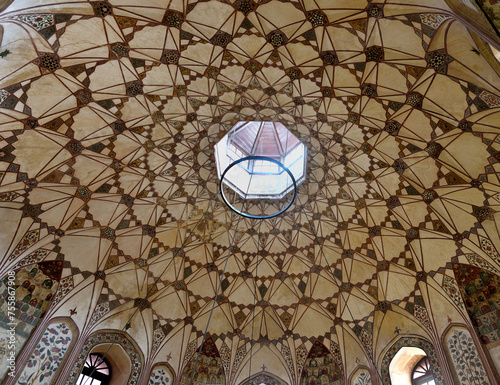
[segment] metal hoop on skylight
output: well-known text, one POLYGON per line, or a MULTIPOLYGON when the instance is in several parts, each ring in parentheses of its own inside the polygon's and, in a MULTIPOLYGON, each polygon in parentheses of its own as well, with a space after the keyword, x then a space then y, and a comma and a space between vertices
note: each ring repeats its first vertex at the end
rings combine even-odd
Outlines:
MULTIPOLYGON (((297 182, 292 172, 280 162, 271 158, 263 156, 249 156, 237 160, 231 163, 224 171, 221 176, 219 186, 222 199, 231 210, 244 217, 254 219, 268 219, 276 217, 287 211, 294 202, 297 195, 297 182), (285 172, 291 181, 291 188, 288 188, 287 194, 293 194, 288 203, 285 204, 283 208, 276 212, 271 214, 267 214, 259 215, 251 214, 242 210, 238 210, 235 206, 227 197, 224 191, 224 185, 229 185, 225 179, 227 174, 231 172, 231 170, 238 170, 234 167, 239 166, 244 169, 251 167, 255 168, 256 162, 267 162, 271 163, 271 166, 277 166, 278 171, 281 169, 280 173, 285 172)), ((234 195, 241 195, 241 193, 234 189, 234 195)), ((251 176, 248 182, 249 186, 251 185, 253 177, 251 176)), ((256 163, 260 167, 267 167, 261 163, 256 163)), ((275 173, 270 173, 265 175, 273 177, 275 173)), ((247 199, 247 196, 242 196, 243 199, 247 199)), ((266 186, 262 186, 265 192, 266 186)), ((259 181, 255 181, 255 183, 259 183, 259 181)), ((233 187, 230 184, 229 187, 233 187)))

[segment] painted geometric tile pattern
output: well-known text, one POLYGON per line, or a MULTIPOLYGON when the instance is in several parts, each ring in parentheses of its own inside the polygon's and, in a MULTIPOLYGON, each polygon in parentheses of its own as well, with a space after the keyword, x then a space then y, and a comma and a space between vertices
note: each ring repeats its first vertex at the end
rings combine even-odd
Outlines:
MULTIPOLYGON (((254 344, 275 350, 270 362, 276 375, 296 384, 313 344, 318 340, 327 346, 337 343, 339 363, 351 356, 350 344, 340 344, 338 334, 348 333, 364 348, 366 360, 378 353, 396 326, 390 317, 406 317, 424 338, 437 338, 438 309, 455 309, 451 317, 460 317, 463 312, 453 281, 453 263, 470 264, 473 253, 491 269, 500 269, 498 228, 500 140, 500 79, 467 28, 451 14, 444 1, 434 1, 432 7, 394 0, 377 3, 366 1, 264 1, 258 0, 141 2, 115 0, 30 4, 29 0, 2 13, 0 22, 4 29, 2 48, 11 52, 0 60, 0 189, 1 275, 39 263, 60 263, 60 286, 46 317, 73 315, 83 332, 125 328, 145 356, 162 363, 169 352, 176 351, 172 366, 179 377, 198 350, 218 291, 209 333, 217 350, 227 344, 232 357, 223 364, 226 382, 239 383, 245 378, 241 371, 254 344), (216 197, 218 186, 213 147, 237 121, 279 121, 308 147, 307 180, 299 186, 297 201, 285 215, 261 222, 237 217, 216 197), (80 298, 96 299, 85 306, 80 298)), ((263 202, 247 208, 261 214, 274 210, 273 202, 263 202)))

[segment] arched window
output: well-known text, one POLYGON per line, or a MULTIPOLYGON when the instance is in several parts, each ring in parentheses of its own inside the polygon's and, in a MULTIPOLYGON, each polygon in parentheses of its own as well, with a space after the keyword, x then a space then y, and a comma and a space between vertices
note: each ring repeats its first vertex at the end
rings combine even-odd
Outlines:
POLYGON ((430 362, 424 350, 416 347, 407 346, 403 346, 394 356, 389 365, 390 383, 401 385, 435 385, 433 377, 427 377, 426 374, 431 374, 430 367, 430 362))
POLYGON ((425 356, 414 366, 412 373, 412 385, 435 385, 435 381, 432 373, 429 360, 427 356, 425 356))
POLYGON ((111 369, 108 363, 101 354, 91 353, 87 358, 83 369, 77 381, 77 385, 108 385, 111 378, 111 369))

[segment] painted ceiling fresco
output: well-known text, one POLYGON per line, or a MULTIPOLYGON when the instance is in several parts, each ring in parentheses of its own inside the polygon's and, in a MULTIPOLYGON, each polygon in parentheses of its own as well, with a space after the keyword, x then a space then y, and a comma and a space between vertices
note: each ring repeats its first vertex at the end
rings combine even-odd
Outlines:
POLYGON ((318 359, 332 378, 379 358, 397 331, 437 340, 450 321, 468 318, 455 273, 464 264, 498 275, 500 268, 498 217, 500 202, 500 78, 479 39, 454 17, 444 0, 387 0, 382 2, 355 0, 258 0, 194 1, 190 0, 30 1, 14 1, 0 17, 4 29, 0 65, 0 232, 2 274, 39 264, 47 276, 55 276, 57 291, 44 317, 71 316, 84 336, 102 329, 126 330, 150 362, 169 360, 177 374, 188 373, 207 327, 211 352, 201 354, 221 361, 226 384, 239 383, 265 364, 269 373, 295 384, 309 369, 313 344, 326 353, 318 359), (279 218, 262 221, 245 219, 231 212, 219 198, 213 147, 238 121, 271 121, 283 123, 308 149, 307 177, 292 208, 279 218))

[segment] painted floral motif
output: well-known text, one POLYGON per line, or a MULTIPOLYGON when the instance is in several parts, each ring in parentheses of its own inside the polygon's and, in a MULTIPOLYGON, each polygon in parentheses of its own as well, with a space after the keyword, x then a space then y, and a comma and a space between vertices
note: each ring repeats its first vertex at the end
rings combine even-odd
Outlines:
POLYGON ((476 349, 473 341, 468 331, 460 329, 455 329, 449 335, 447 341, 448 348, 459 380, 462 385, 474 384, 475 385, 489 385, 490 383, 476 349))
POLYGON ((470 317, 483 343, 487 344, 500 339, 500 276, 481 269, 477 267, 463 264, 453 264, 455 275, 460 286, 460 291, 463 297, 464 302, 470 317))
POLYGON ((50 14, 34 14, 32 15, 22 15, 14 16, 13 19, 18 20, 30 25, 38 31, 44 28, 54 24, 54 16, 50 14))
MULTIPOLYGON (((7 202, 11 202, 18 198, 20 195, 14 192, 3 192, 5 193, 0 193, 0 201, 7 202)), ((0 105, 3 101, 2 98, 5 92, 7 91, 1 90, 0 91, 0 105)))
POLYGON ((450 17, 446 15, 436 14, 421 14, 420 16, 422 23, 434 29, 436 29, 446 20, 450 18, 450 17))
POLYGON ((302 344, 296 350, 296 360, 298 369, 298 373, 300 373, 306 360, 308 352, 307 351, 306 347, 302 344))
POLYGON ((370 353, 373 349, 373 345, 372 334, 364 328, 363 328, 359 330, 359 335, 366 350, 367 349, 370 353))
POLYGON ((9 258, 10 262, 16 258, 34 244, 40 239, 40 232, 37 228, 37 230, 30 231, 25 234, 19 243, 14 250, 12 255, 9 258))
POLYGON ((465 256, 471 265, 475 266, 494 273, 499 274, 500 274, 500 271, 486 261, 478 255, 474 253, 469 253, 471 254, 465 254, 465 256))
POLYGON ((228 345, 224 343, 222 343, 220 350, 221 359, 223 364, 224 370, 227 374, 229 372, 229 368, 231 357, 231 351, 228 345))
MULTIPOLYGON (((29 338, 32 332, 52 303, 52 299, 58 287, 58 282, 62 268, 62 264, 57 261, 51 261, 33 265, 22 268, 16 273, 14 283, 11 287, 15 289, 15 294, 16 300, 15 304, 16 310, 15 314, 16 320, 16 334, 19 334, 25 338, 29 338)), ((7 276, 0 282, 0 326, 8 330, 10 329, 9 322, 11 322, 7 309, 7 276)))
POLYGON ((443 282, 442 286, 446 293, 450 296, 453 301, 459 308, 463 309, 465 308, 463 302, 462 298, 460 294, 460 290, 456 281, 456 280, 448 276, 444 276, 443 282))
POLYGON ((246 345, 242 345, 244 346, 239 347, 236 352, 236 356, 234 360, 233 366, 232 377, 236 373, 243 359, 246 355, 247 354, 246 345))
POLYGON ((500 263, 500 256, 496 250, 494 246, 489 239, 485 238, 481 238, 481 247, 483 251, 487 253, 490 257, 498 263, 500 263))
POLYGON ((193 341, 188 344, 186 354, 184 360, 184 365, 190 360, 196 349, 197 343, 197 341, 193 341))
POLYGON ((58 291, 57 291, 55 296, 53 302, 54 305, 58 303, 62 298, 74 288, 73 279, 72 275, 67 277, 63 278, 62 278, 60 282, 58 291))
POLYGON ((362 369, 362 370, 358 372, 358 373, 355 377, 354 382, 353 380, 353 385, 372 385, 371 377, 370 373, 366 370, 362 369))
POLYGON ((181 385, 221 384, 221 385, 225 384, 225 377, 221 358, 218 350, 212 338, 208 336, 203 343, 202 350, 198 349, 198 353, 192 356, 192 358, 184 368, 180 382, 181 385))
POLYGON ((427 311, 424 307, 417 305, 415 305, 415 317, 425 326, 429 329, 432 329, 429 319, 427 311))
POLYGON ((481 99, 483 99, 489 107, 496 107, 500 106, 500 98, 497 96, 486 91, 483 91, 480 95, 481 99))
POLYGON ((293 366, 293 362, 290 348, 286 345, 283 344, 281 348, 281 350, 283 357, 284 357, 293 379, 295 379, 295 375, 293 366))
POLYGON ((18 268, 40 262, 49 254, 49 250, 41 249, 39 249, 31 253, 26 257, 22 259, 22 261, 17 264, 18 268))
POLYGON ((167 367, 163 365, 154 368, 152 372, 149 380, 148 385, 165 385, 172 384, 172 375, 167 367))
POLYGON ((90 328, 95 325, 98 321, 100 319, 106 314, 110 311, 109 304, 109 302, 105 302, 97 305, 93 315, 89 324, 89 328, 90 328))
POLYGON ((259 384, 274 385, 283 385, 283 382, 278 379, 271 376, 265 373, 260 373, 252 377, 241 383, 241 385, 255 385, 259 384))
POLYGON ((300 382, 301 385, 320 385, 335 384, 333 385, 341 384, 342 380, 342 372, 340 367, 336 363, 330 351, 318 340, 316 340, 311 349, 305 363, 300 382))
POLYGON ((60 364, 70 345, 72 338, 72 332, 65 323, 57 323, 49 326, 42 337, 32 354, 18 380, 18 384, 23 385, 46 385, 50 384, 52 378, 60 364))
POLYGON ((160 325, 159 327, 158 327, 154 330, 153 337, 153 344, 152 351, 155 352, 156 352, 161 342, 165 336, 165 334, 162 329, 160 325))
POLYGON ((9 93, 5 90, 0 90, 0 104, 4 102, 7 98, 9 95, 9 93))
POLYGON ((335 341, 331 341, 330 346, 330 350, 335 361, 341 370, 342 370, 343 366, 343 364, 340 346, 335 341))

